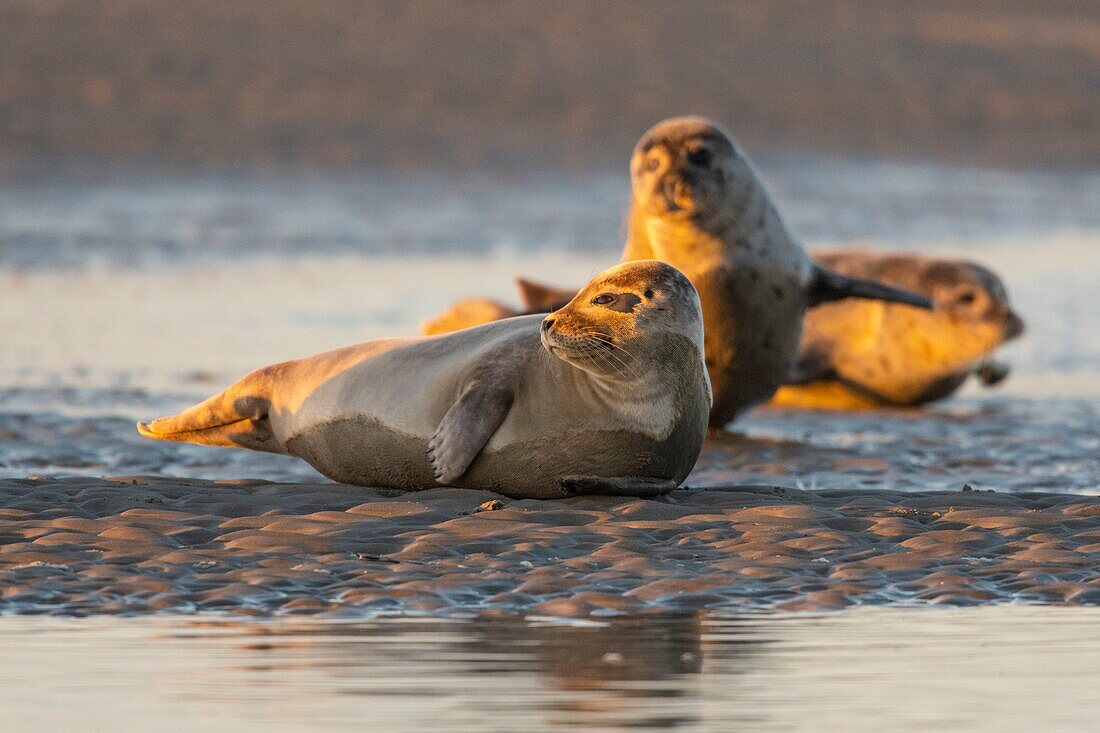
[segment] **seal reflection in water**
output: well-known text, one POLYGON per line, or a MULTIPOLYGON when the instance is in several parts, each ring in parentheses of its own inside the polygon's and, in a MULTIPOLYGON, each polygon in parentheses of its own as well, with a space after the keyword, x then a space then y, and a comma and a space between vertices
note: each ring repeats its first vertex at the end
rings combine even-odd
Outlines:
POLYGON ((824 305, 808 313, 793 385, 784 386, 773 399, 772 406, 815 409, 862 409, 887 406, 917 406, 952 394, 972 373, 988 385, 1007 377, 1007 367, 989 359, 990 354, 1003 343, 1021 334, 1025 324, 1010 306, 1004 285, 994 273, 976 263, 900 254, 880 254, 842 251, 817 254, 817 259, 837 272, 878 280, 924 294, 936 304, 934 310, 926 311, 899 305, 856 300, 824 305))
POLYGON ((551 314, 512 318, 439 337, 377 340, 257 370, 218 395, 175 416, 138 424, 139 433, 151 438, 285 453, 303 458, 328 477, 345 483, 412 490, 445 485, 491 490, 517 498, 550 498, 579 493, 653 495, 673 490, 691 471, 704 439, 712 395, 703 362, 703 328, 699 297, 688 279, 668 264, 647 261, 621 264, 597 276, 563 308, 551 314))

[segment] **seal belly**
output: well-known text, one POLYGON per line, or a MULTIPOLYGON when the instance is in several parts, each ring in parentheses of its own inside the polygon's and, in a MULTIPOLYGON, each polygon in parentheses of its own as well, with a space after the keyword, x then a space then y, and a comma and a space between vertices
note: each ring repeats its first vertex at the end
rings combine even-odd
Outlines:
POLYGON ((806 384, 782 386, 768 404, 772 408, 791 409, 852 411, 876 409, 885 406, 884 402, 869 394, 857 392, 840 382, 823 380, 806 384))
POLYGON ((608 477, 635 476, 682 481, 694 463, 694 453, 686 446, 673 445, 674 439, 658 442, 628 431, 597 431, 586 429, 573 429, 561 434, 513 443, 498 449, 489 450, 480 454, 460 482, 463 487, 492 491, 516 498, 558 498, 568 496, 559 483, 562 476, 585 475, 608 477), (684 454, 692 458, 684 471, 684 454))
MULTIPOLYGON (((560 487, 560 478, 567 475, 634 476, 682 481, 693 467, 705 431, 680 429, 663 441, 650 440, 628 431, 599 431, 577 428, 562 434, 542 436, 483 451, 455 485, 465 488, 493 491, 513 498, 561 498, 569 495, 560 487)), ((322 423, 289 439, 286 445, 290 453, 303 459, 327 477, 347 484, 412 491, 439 487, 426 452, 427 439, 398 431, 371 418, 357 417, 322 423)))
POLYGON ((706 363, 714 392, 714 401, 710 419, 711 428, 720 429, 743 412, 768 400, 788 375, 795 360, 802 328, 802 294, 793 280, 783 279, 772 273, 761 276, 758 270, 751 267, 735 270, 722 267, 697 275, 695 281, 702 300, 706 346, 706 363))
POLYGON ((406 490, 431 488, 437 486, 427 453, 428 438, 405 433, 367 416, 354 416, 316 424, 287 440, 286 445, 288 452, 305 460, 322 474, 336 481, 349 484, 406 490))

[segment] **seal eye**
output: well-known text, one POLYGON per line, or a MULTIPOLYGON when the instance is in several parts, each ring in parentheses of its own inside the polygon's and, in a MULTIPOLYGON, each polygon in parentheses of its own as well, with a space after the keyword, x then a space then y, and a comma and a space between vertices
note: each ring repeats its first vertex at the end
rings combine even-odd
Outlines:
POLYGON ((596 305, 603 306, 609 305, 613 303, 617 300, 617 296, 605 293, 597 296, 591 302, 596 305))
POLYGON ((688 152, 687 157, 688 161, 694 166, 701 167, 707 167, 711 164, 713 157, 711 152, 705 148, 699 148, 688 152))

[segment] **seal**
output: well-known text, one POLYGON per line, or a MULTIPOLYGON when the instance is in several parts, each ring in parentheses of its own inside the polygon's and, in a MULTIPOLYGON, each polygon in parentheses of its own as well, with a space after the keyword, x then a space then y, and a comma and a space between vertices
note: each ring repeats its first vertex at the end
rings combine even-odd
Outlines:
POLYGON ((826 302, 855 297, 902 303, 929 309, 931 303, 923 296, 869 280, 845 276, 813 261, 785 226, 767 190, 748 159, 725 131, 710 121, 695 116, 664 120, 642 135, 631 158, 632 200, 623 260, 656 259, 675 266, 693 282, 701 297, 706 337, 706 363, 715 393, 710 425, 718 430, 744 411, 769 399, 789 376, 797 356, 805 310, 826 302))
POLYGON ((836 272, 877 280, 925 295, 936 305, 930 312, 902 305, 856 300, 827 304, 808 312, 792 384, 780 388, 770 404, 777 407, 811 409, 857 409, 918 406, 951 395, 973 374, 986 385, 997 384, 1008 375, 1008 367, 991 359, 993 350, 1024 332, 1024 322, 1011 307, 1004 284, 992 271, 974 262, 901 254, 882 254, 854 251, 818 252, 816 259, 836 272))
POLYGON ((698 295, 688 279, 668 264, 642 260, 616 266, 592 279, 565 307, 553 313, 507 319, 443 336, 376 340, 255 371, 217 395, 175 416, 138 424, 138 432, 149 438, 268 451, 301 457, 331 479, 352 484, 410 490, 446 485, 495 491, 515 498, 550 498, 578 494, 656 495, 674 489, 692 470, 705 436, 711 393, 704 365, 702 316, 698 295))

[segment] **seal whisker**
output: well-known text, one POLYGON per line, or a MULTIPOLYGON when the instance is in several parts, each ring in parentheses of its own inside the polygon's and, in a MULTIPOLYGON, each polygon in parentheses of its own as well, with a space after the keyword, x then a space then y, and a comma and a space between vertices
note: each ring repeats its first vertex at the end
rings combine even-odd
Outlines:
POLYGON ((617 350, 627 357, 625 358, 614 352, 603 352, 608 359, 612 358, 626 370, 631 378, 635 378, 638 376, 636 372, 637 362, 633 354, 599 334, 592 334, 589 338, 594 341, 617 350))
POLYGON ((623 379, 633 379, 637 377, 632 364, 629 364, 613 352, 601 351, 603 352, 597 352, 602 359, 608 364, 614 364, 617 372, 623 379))
POLYGON ((636 372, 634 363, 629 363, 613 352, 602 351, 598 354, 609 364, 614 363, 616 365, 616 371, 620 377, 627 381, 636 379, 640 375, 636 372))
MULTIPOLYGON (((626 350, 609 340, 601 334, 593 330, 589 330, 581 333, 582 340, 590 344, 599 344, 595 348, 589 347, 591 353, 594 355, 598 354, 608 360, 612 358, 633 376, 632 365, 623 358, 614 352, 609 352, 602 348, 602 346, 610 347, 618 350, 631 357, 633 362, 633 355, 629 354, 626 350)), ((619 374, 625 378, 627 374, 620 371, 619 374)))
POLYGON ((557 358, 546 349, 546 348, 540 346, 538 350, 539 354, 535 359, 545 359, 548 369, 555 384, 561 384, 561 378, 557 370, 553 368, 554 362, 557 358))

